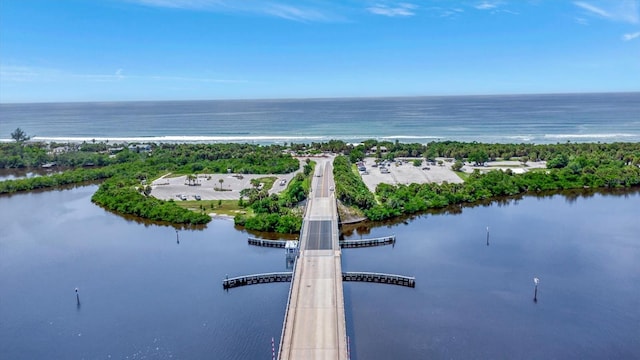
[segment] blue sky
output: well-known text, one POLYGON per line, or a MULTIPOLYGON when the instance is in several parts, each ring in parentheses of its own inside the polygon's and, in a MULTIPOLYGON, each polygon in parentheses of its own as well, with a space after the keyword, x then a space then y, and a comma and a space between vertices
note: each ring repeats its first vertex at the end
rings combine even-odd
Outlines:
POLYGON ((1 0, 0 5, 0 102, 99 101, 399 96, 582 92, 640 91, 640 0, 567 1, 563 0, 406 1, 236 0, 1 0))

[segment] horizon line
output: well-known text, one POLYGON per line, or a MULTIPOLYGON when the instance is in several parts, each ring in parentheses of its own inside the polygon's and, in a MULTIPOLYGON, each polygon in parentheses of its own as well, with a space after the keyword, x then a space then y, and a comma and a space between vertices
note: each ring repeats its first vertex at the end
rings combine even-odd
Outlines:
POLYGON ((346 100, 389 99, 431 98, 479 97, 496 97, 519 96, 563 95, 629 94, 640 93, 640 89, 633 91, 596 91, 574 92, 550 92, 546 93, 542 92, 502 93, 478 94, 459 94, 437 95, 403 95, 371 96, 351 96, 333 97, 329 96, 325 97, 275 97, 271 98, 267 97, 263 98, 231 98, 227 99, 223 98, 201 99, 175 99, 153 100, 149 99, 143 100, 81 100, 73 101, 42 101, 6 102, 0 101, 0 105, 17 105, 40 104, 72 104, 95 103, 121 103, 166 102, 199 102, 222 101, 300 101, 309 100, 307 101, 325 100, 346 100))

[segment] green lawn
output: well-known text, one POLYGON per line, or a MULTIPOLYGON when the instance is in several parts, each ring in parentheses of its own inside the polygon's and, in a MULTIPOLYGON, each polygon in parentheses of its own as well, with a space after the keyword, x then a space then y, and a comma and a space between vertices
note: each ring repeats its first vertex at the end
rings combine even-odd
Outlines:
POLYGON ((469 179, 470 175, 470 173, 459 171, 454 172, 464 181, 467 181, 469 179))
POLYGON ((253 211, 249 208, 243 208, 238 205, 238 200, 187 200, 185 201, 175 201, 175 203, 181 207, 194 211, 203 211, 206 213, 215 213, 221 215, 235 216, 237 214, 242 212, 246 213, 250 213, 253 211))

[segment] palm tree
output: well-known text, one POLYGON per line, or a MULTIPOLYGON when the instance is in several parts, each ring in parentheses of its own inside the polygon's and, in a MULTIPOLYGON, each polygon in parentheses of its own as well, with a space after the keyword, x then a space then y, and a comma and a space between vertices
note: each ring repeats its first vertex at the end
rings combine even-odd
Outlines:
POLYGON ((196 184, 196 180, 197 178, 195 174, 190 174, 188 175, 187 175, 186 179, 189 186, 192 186, 196 184))
POLYGON ((225 180, 221 178, 218 180, 220 184, 220 191, 222 191, 222 185, 224 181, 225 180))

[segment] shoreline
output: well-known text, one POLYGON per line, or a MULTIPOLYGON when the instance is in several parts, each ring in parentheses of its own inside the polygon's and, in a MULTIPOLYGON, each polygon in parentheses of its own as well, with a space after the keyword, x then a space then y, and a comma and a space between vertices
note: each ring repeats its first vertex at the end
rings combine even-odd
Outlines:
MULTIPOLYGON (((308 143, 317 142, 324 143, 332 141, 343 141, 347 143, 359 143, 369 140, 375 140, 381 142, 398 142, 406 144, 416 143, 425 144, 432 142, 475 142, 489 144, 512 144, 551 145, 563 142, 580 143, 607 143, 626 142, 635 143, 640 142, 640 133, 608 132, 594 132, 592 133, 565 133, 515 134, 497 135, 489 133, 481 134, 452 136, 448 135, 415 134, 409 135, 398 134, 394 135, 372 134, 340 135, 331 134, 317 135, 310 134, 292 135, 277 134, 265 135, 252 134, 233 136, 211 135, 166 135, 144 136, 115 136, 111 137, 97 136, 34 136, 24 143, 65 144, 76 144, 91 143, 112 145, 145 144, 240 144, 281 145, 285 143, 308 143)), ((12 138, 0 138, 0 144, 9 144, 15 142, 12 138)))

